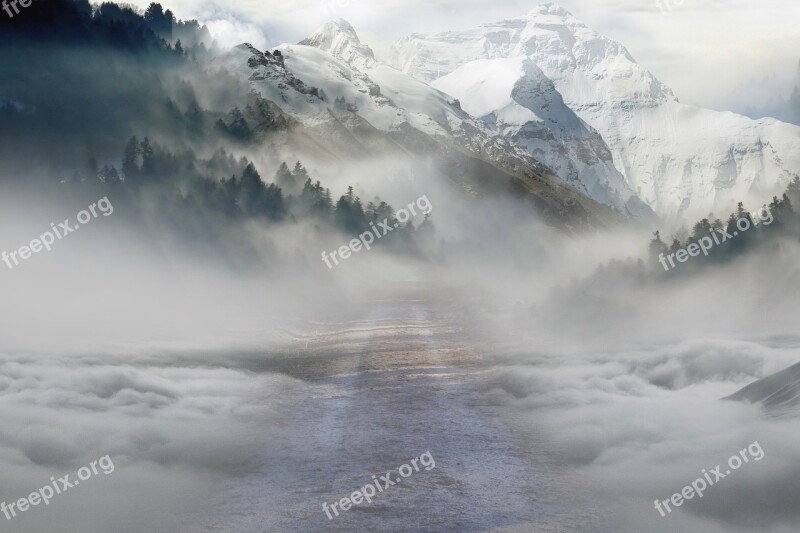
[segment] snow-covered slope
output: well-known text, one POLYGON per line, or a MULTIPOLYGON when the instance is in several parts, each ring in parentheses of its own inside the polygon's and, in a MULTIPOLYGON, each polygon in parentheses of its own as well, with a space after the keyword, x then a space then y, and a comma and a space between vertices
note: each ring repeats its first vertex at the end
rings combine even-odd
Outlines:
POLYGON ((277 106, 303 129, 303 133, 323 150, 345 156, 376 156, 392 149, 393 153, 436 155, 446 169, 448 178, 468 190, 485 187, 493 190, 504 189, 528 196, 552 219, 579 219, 581 225, 601 221, 603 225, 618 220, 615 215, 575 189, 562 185, 552 172, 524 149, 498 134, 484 122, 466 113, 452 97, 392 67, 374 61, 368 48, 361 45, 351 27, 333 23, 305 41, 316 45, 282 45, 274 52, 262 52, 247 44, 240 45, 218 60, 250 81, 252 88, 277 106), (329 52, 334 51, 354 64, 329 52))
MULTIPOLYGON (((566 105, 600 134, 612 152, 614 163, 638 197, 663 215, 706 215, 711 209, 727 209, 737 200, 759 201, 800 171, 800 128, 769 119, 755 121, 732 113, 712 111, 680 103, 671 90, 635 61, 622 45, 596 33, 561 7, 545 3, 522 17, 484 25, 473 29, 429 35, 414 34, 394 44, 390 64, 425 81, 433 82, 481 59, 528 58, 551 80, 566 105)), ((534 111, 543 122, 562 119, 563 111, 554 105, 539 105, 534 111)), ((438 86, 454 88, 445 78, 438 86)), ((518 78, 525 84, 525 73, 518 78)))
MULTIPOLYGON (((548 79, 532 63, 508 62, 497 65, 505 85, 496 87, 509 101, 512 97, 522 103, 514 110, 505 108, 503 117, 484 121, 492 128, 488 128, 459 112, 457 120, 453 121, 453 100, 435 91, 393 68, 376 61, 372 50, 361 43, 354 29, 344 20, 328 23, 299 44, 313 46, 329 53, 375 82, 396 106, 409 113, 398 115, 423 131, 434 133, 429 122, 464 131, 460 123, 466 119, 470 129, 479 128, 482 134, 491 137, 500 132, 550 168, 567 183, 598 201, 623 213, 636 216, 652 215, 652 211, 635 197, 622 176, 613 166, 611 155, 600 136, 566 107, 548 79), (529 116, 529 120, 519 122, 518 110, 528 107, 535 112, 538 107, 551 104, 557 107, 562 116, 548 122, 529 116), (514 85, 521 75, 526 76, 525 83, 514 85)), ((443 80, 437 88, 461 99, 462 77, 470 77, 468 72, 463 76, 453 74, 452 84, 443 80)), ((480 116, 495 112, 478 103, 478 113, 472 109, 473 99, 467 98, 460 103, 470 115, 480 116)), ((305 72, 300 76, 313 84, 324 84, 313 72, 305 72)), ((478 82, 476 100, 480 102, 487 93, 478 82)), ((358 112, 374 123, 369 115, 358 112)))
POLYGON ((373 51, 367 46, 362 44, 354 28, 344 18, 337 21, 329 21, 313 34, 298 44, 310 46, 326 51, 357 69, 362 70, 376 66, 376 62, 373 51))
POLYGON ((567 106, 553 84, 533 62, 524 56, 508 58, 480 59, 464 64, 451 73, 435 81, 432 86, 458 98, 464 110, 493 126, 499 133, 525 148, 567 182, 586 191, 594 199, 637 217, 652 215, 652 211, 637 198, 613 163, 611 152, 598 132, 589 126, 567 106))
POLYGON ((761 404, 766 411, 776 416, 787 415, 796 416, 800 411, 800 362, 786 369, 763 378, 741 389, 725 399, 729 400, 742 401, 761 404))
MULTIPOLYGON (((410 127, 420 133, 437 139, 455 141, 478 152, 498 153, 504 152, 535 168, 545 168, 526 153, 501 137, 495 135, 485 124, 462 111, 451 97, 389 66, 377 64, 365 73, 323 50, 305 45, 281 45, 280 49, 286 69, 276 69, 271 65, 259 65, 250 75, 250 80, 265 98, 273 101, 287 113, 307 126, 326 124, 334 120, 345 120, 356 116, 380 131, 387 133, 401 133, 410 127), (285 75, 301 82, 303 86, 316 88, 313 94, 285 81, 285 75)), ((246 45, 238 49, 246 54, 261 53, 246 45)), ((236 63, 241 69, 248 63, 240 58, 236 63)))

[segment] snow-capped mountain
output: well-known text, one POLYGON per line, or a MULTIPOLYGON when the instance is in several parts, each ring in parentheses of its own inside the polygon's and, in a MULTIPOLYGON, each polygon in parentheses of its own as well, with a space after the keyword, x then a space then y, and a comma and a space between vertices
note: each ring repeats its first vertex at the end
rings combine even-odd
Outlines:
POLYGON ((298 45, 282 45, 273 52, 259 50, 248 44, 240 45, 218 59, 249 80, 252 87, 302 126, 304 136, 315 142, 319 149, 349 157, 390 152, 408 154, 432 153, 446 163, 448 177, 468 190, 483 186, 494 189, 506 188, 531 197, 541 210, 552 217, 609 222, 615 218, 612 213, 574 188, 563 185, 550 169, 526 151, 495 132, 491 127, 462 110, 452 97, 394 68, 375 60, 371 50, 361 44, 350 24, 341 21, 328 24, 298 45))
POLYGON ((458 98, 464 110, 493 126, 498 132, 526 149, 568 183, 586 191, 590 196, 604 204, 615 206, 636 217, 649 216, 653 212, 638 199, 621 174, 614 166, 611 152, 599 133, 577 116, 565 103, 553 84, 531 60, 523 56, 508 58, 478 59, 461 66, 451 73, 437 80, 431 85, 458 98))
POLYGON ((354 28, 344 18, 337 21, 328 22, 313 34, 298 44, 312 46, 324 50, 360 70, 371 69, 378 65, 373 52, 367 45, 362 44, 354 28))
MULTIPOLYGON (((566 105, 601 135, 613 155, 613 162, 637 196, 662 215, 706 216, 711 210, 730 208, 733 202, 741 200, 761 203, 765 196, 786 183, 800 168, 800 128, 771 119, 753 120, 732 113, 712 111, 680 103, 670 89, 637 63, 622 45, 596 33, 564 9, 553 4, 543 4, 522 17, 484 25, 472 29, 428 35, 413 34, 395 44, 389 61, 397 68, 441 88, 447 88, 463 98, 465 107, 487 112, 491 121, 511 103, 514 127, 503 133, 520 136, 515 130, 524 115, 513 111, 519 105, 532 111, 540 123, 551 124, 564 120, 564 109, 545 98, 527 99, 524 105, 517 96, 498 100, 496 109, 481 108, 481 98, 497 74, 497 60, 528 59, 551 81, 566 105), (465 79, 470 82, 460 90, 457 85, 465 79)), ((502 92, 537 83, 530 68, 519 68, 517 80, 507 80, 502 92)))
MULTIPOLYGON (((511 110, 512 100, 502 114, 485 121, 494 131, 483 132, 491 136, 499 129, 502 134, 549 167, 565 182, 600 202, 628 215, 639 216, 652 216, 652 211, 635 197, 622 176, 613 166, 611 154, 599 134, 590 128, 565 106, 549 80, 529 61, 523 70, 530 73, 529 82, 516 87, 508 75, 502 78, 512 84, 506 87, 510 101, 513 88, 522 104, 511 110), (532 115, 532 111, 523 107, 537 108, 541 100, 541 105, 556 105, 563 116, 546 124, 532 115), (519 121, 520 110, 527 120, 519 121)), ((401 89, 392 93, 391 100, 404 109, 413 110, 418 108, 420 90, 430 92, 416 84, 412 89, 397 70, 377 61, 371 49, 361 43, 355 31, 348 22, 341 20, 326 24, 311 36, 300 43, 324 50, 373 79, 385 81, 378 84, 401 89)), ((441 84, 434 87, 459 98, 461 107, 471 115, 480 117, 494 110, 483 113, 483 106, 472 106, 472 99, 461 100, 462 76, 452 76, 452 84, 441 80, 441 84)), ((499 70, 514 69, 512 64, 497 65, 499 70)), ((432 116, 428 111, 422 111, 425 115, 432 116)), ((443 114, 439 109, 433 115, 443 114)), ((521 64, 515 68, 523 69, 521 64)))

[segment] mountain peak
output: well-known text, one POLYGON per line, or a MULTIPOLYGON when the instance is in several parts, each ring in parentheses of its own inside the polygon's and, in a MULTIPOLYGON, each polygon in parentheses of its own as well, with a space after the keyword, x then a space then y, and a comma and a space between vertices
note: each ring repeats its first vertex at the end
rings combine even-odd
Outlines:
POLYGON ((370 47, 362 44, 353 26, 343 18, 327 22, 311 35, 298 44, 312 46, 328 52, 357 68, 370 67, 376 63, 374 54, 370 47))
MULTIPOLYGON (((526 16, 438 34, 415 34, 397 43, 391 52, 391 65, 429 82, 449 76, 447 89, 462 100, 467 110, 489 111, 483 103, 496 103, 486 120, 493 126, 500 124, 516 143, 526 142, 531 154, 542 154, 538 141, 545 138, 540 124, 565 125, 564 113, 571 111, 589 127, 588 140, 595 134, 606 145, 597 149, 597 159, 610 162, 636 196, 661 215, 693 218, 728 209, 736 200, 753 201, 767 190, 782 188, 800 166, 800 128, 772 121, 753 121, 740 116, 681 104, 670 89, 634 59, 622 44, 601 35, 556 4, 539 5, 526 16), (528 59, 543 72, 544 84, 528 72, 519 72, 517 58, 528 59), (556 105, 559 95, 567 109, 556 105)), ((580 179, 587 177, 579 168, 592 160, 577 142, 581 137, 562 135, 565 145, 580 179)), ((565 157, 549 160, 555 168, 565 157)))
POLYGON ((336 20, 331 20, 322 25, 312 36, 323 34, 328 35, 334 35, 338 33, 343 33, 350 39, 354 40, 356 43, 360 44, 360 40, 353 26, 348 21, 343 18, 340 18, 336 20))

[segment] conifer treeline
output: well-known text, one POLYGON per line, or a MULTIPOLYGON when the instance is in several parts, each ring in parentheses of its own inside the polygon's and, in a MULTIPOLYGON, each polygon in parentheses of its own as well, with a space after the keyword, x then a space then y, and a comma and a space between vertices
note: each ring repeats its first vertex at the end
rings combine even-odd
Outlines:
POLYGON ((800 176, 795 176, 781 197, 775 196, 769 204, 762 207, 758 214, 764 216, 766 222, 754 223, 761 217, 755 217, 739 201, 736 211, 731 213, 726 220, 705 218, 696 223, 688 237, 682 240, 679 234, 672 237, 669 245, 663 240, 659 231, 655 232, 648 249, 650 259, 656 260, 662 254, 671 254, 697 243, 702 238, 715 232, 719 235, 727 234, 736 237, 728 238, 708 250, 708 257, 703 256, 703 261, 696 261, 683 265, 673 272, 687 271, 729 261, 735 257, 743 254, 768 241, 787 237, 800 241, 800 176), (741 220, 747 220, 748 229, 744 231, 736 225, 741 220))
POLYGON ((309 217, 349 233, 364 231, 370 224, 385 220, 398 225, 393 235, 409 241, 417 229, 430 230, 433 224, 427 219, 416 229, 411 219, 405 223, 398 223, 392 206, 378 198, 365 205, 351 186, 334 204, 330 189, 323 187, 319 180, 314 181, 301 162, 297 161, 292 169, 283 161, 270 182, 265 182, 253 163, 245 157, 236 158, 221 147, 207 160, 198 159, 192 152, 174 153, 145 136, 141 141, 136 136, 129 138, 122 156, 121 168, 107 164, 97 169, 95 161, 89 163, 90 172, 83 175, 76 173, 64 182, 106 188, 135 197, 138 192, 145 190, 174 198, 170 205, 191 206, 190 212, 205 213, 211 218, 220 218, 232 221, 254 218, 269 222, 291 221, 309 217))

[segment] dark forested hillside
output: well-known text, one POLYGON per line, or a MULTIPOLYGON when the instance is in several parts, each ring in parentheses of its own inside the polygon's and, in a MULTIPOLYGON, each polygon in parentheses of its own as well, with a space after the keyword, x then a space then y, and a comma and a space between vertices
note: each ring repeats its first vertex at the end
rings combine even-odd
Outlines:
MULTIPOLYGON (((144 223, 134 226, 174 235, 176 240, 214 246, 230 238, 230 229, 252 219, 266 226, 308 219, 328 228, 354 232, 385 216, 394 222, 392 208, 379 200, 364 206, 352 189, 338 200, 298 162, 291 171, 285 163, 278 168, 259 168, 243 154, 260 150, 260 142, 293 126, 292 120, 276 106, 249 89, 248 83, 209 61, 218 51, 206 28, 193 21, 178 21, 171 11, 154 2, 142 13, 129 6, 107 3, 91 6, 87 0, 38 0, 12 17, 0 16, 0 154, 0 181, 6 185, 32 187, 49 198, 89 198, 106 195, 132 220, 144 223)), ((386 245, 407 248, 415 228, 410 221, 386 240, 386 245)))

